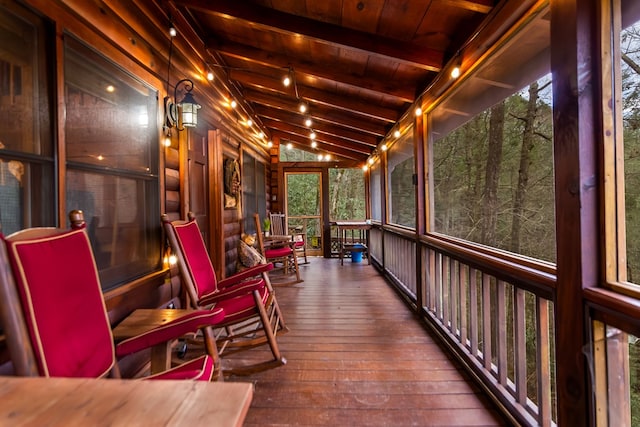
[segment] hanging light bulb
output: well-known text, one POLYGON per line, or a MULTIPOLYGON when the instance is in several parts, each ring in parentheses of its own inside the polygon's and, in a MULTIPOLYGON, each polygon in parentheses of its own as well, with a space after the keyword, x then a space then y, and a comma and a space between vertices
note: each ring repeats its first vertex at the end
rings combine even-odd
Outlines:
POLYGON ((291 83, 291 79, 288 75, 283 78, 283 84, 285 87, 289 87, 291 83))
POLYGON ((310 139, 314 140, 316 137, 316 133, 312 131, 310 134, 310 139))
POLYGON ((325 156, 325 160, 328 161, 331 159, 331 155, 330 154, 326 154, 325 156))
POLYGON ((299 110, 301 113, 305 113, 307 110, 307 106, 303 101, 299 106, 299 110))
POLYGON ((268 141, 267 143, 267 147, 269 148, 273 147, 273 143, 272 141, 268 141))
POLYGON ((318 154, 317 159, 318 157, 319 162, 320 161, 323 159, 323 155, 322 154, 318 154))
POLYGON ((368 169, 368 166, 369 165, 365 164, 362 166, 362 169, 365 173, 368 169))
POLYGON ((422 111, 421 107, 417 107, 415 110, 415 115, 418 116, 422 115, 422 111))
POLYGON ((396 129, 394 132, 394 136, 395 138, 399 138, 401 134, 399 130, 396 129))
POLYGON ((316 141, 312 141, 311 146, 313 148, 317 148, 317 143, 316 141))
POLYGON ((291 150, 293 147, 292 143, 287 143, 286 148, 288 149, 286 150, 291 150))
POLYGON ((381 149, 383 151, 387 151, 388 147, 386 144, 382 144, 381 149))
POLYGON ((169 29, 169 33, 170 37, 174 37, 177 35, 177 31, 176 30, 172 25, 169 29))
POLYGON ((374 160, 373 157, 370 157, 368 161, 368 163, 372 165, 374 164, 374 160))
POLYGON ((231 108, 235 109, 237 106, 237 102, 234 100, 232 100, 230 104, 231 108))
POLYGON ((450 74, 452 78, 457 79, 460 75, 460 68, 457 64, 451 71, 451 74, 450 74))
POLYGON ((305 126, 307 127, 311 127, 312 125, 312 120, 309 118, 308 117, 305 121, 305 126))
POLYGON ((210 81, 213 81, 215 78, 215 76, 213 72, 211 71, 209 71, 207 75, 207 79, 210 81))

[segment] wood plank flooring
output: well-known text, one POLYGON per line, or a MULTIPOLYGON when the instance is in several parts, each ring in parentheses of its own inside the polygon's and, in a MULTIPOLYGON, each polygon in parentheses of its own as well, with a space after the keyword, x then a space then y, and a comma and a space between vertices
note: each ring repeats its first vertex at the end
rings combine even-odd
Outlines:
MULTIPOLYGON (((278 336, 281 351, 287 360, 287 365, 248 376, 232 376, 226 381, 252 381, 255 386, 254 398, 246 420, 245 426, 325 425, 340 426, 483 426, 509 425, 481 390, 470 381, 466 375, 429 334, 427 330, 373 267, 364 262, 356 264, 347 259, 342 267, 337 259, 311 258, 309 264, 300 267, 304 282, 291 286, 276 286, 276 294, 290 332, 278 336)), ((242 353, 244 359, 253 357, 267 359, 264 348, 242 353)))

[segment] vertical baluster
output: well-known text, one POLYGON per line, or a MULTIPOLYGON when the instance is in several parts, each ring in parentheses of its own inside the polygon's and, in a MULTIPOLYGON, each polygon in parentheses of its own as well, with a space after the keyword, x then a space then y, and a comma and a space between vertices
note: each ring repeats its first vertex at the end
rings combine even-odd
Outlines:
POLYGON ((526 327, 525 304, 525 291, 521 289, 514 289, 513 295, 514 315, 514 344, 515 374, 516 398, 521 405, 526 406, 527 400, 527 375, 526 368, 527 364, 526 343, 526 327))
POLYGON ((480 320, 478 316, 478 300, 477 277, 477 271, 473 268, 469 268, 469 286, 470 302, 469 300, 470 308, 470 343, 471 353, 475 359, 478 355, 478 336, 479 328, 478 328, 480 320))
POLYGON ((506 301, 506 285, 504 281, 498 279, 496 287, 496 306, 497 314, 496 319, 497 325, 497 346, 498 358, 497 362, 498 366, 498 380, 500 385, 507 386, 507 352, 506 301))
POLYGON ((458 261, 451 259, 449 266, 449 277, 450 307, 450 329, 453 335, 459 336, 458 325, 458 304, 459 278, 456 273, 458 265, 458 261))
POLYGON ((440 252, 435 255, 436 259, 435 272, 435 308, 434 312, 437 318, 442 319, 442 272, 443 256, 440 252))
POLYGON ((460 325, 460 340, 463 346, 468 347, 467 338, 468 340, 467 331, 467 295, 468 287, 467 272, 468 268, 459 263, 459 289, 460 325))
POLYGON ((538 387, 538 422, 540 426, 545 427, 551 426, 552 422, 551 391, 551 374, 550 351, 550 335, 549 302, 536 296, 536 359, 538 387))
POLYGON ((491 291, 490 276, 482 272, 482 302, 483 324, 483 347, 484 367, 487 372, 491 372, 492 364, 492 343, 493 337, 491 325, 491 313, 492 309, 491 300, 491 291))

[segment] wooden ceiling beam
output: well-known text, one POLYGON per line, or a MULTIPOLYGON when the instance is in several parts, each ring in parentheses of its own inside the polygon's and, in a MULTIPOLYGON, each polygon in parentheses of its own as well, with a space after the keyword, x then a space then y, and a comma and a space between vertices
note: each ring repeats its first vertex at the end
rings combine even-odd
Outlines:
MULTIPOLYGON (((334 125, 324 123, 316 121, 311 128, 317 133, 321 133, 334 136, 340 138, 345 141, 351 141, 355 143, 370 147, 371 149, 377 146, 379 138, 371 135, 334 125)), ((298 114, 272 108, 265 107, 260 105, 255 105, 255 113, 262 118, 268 118, 281 121, 285 121, 289 123, 299 123, 302 128, 307 130, 307 135, 311 130, 304 126, 303 119, 298 114)))
MULTIPOLYGON (((299 112, 299 119, 301 124, 307 117, 315 121, 321 121, 349 128, 354 130, 371 134, 378 137, 382 137, 386 135, 388 130, 384 123, 375 123, 371 121, 362 119, 351 114, 341 113, 337 113, 333 110, 322 105, 310 104, 308 113, 303 114, 299 112)), ((298 110, 299 102, 253 90, 246 90, 244 95, 247 100, 265 107, 273 108, 291 112, 298 110)))
POLYGON ((473 1, 467 0, 442 0, 442 2, 452 6, 471 11, 480 13, 487 14, 493 9, 494 4, 494 0, 477 0, 473 1))
MULTIPOLYGON (((320 143, 321 142, 334 147, 340 147, 341 149, 345 149, 364 157, 368 156, 374 149, 363 145, 362 145, 330 135, 316 132, 317 133, 316 142, 320 143)), ((275 119, 265 118, 265 124, 274 131, 277 130, 296 135, 304 139, 310 147, 312 141, 309 137, 309 130, 303 127, 294 125, 289 122, 287 122, 275 119)))
POLYGON ((381 56, 430 71, 439 72, 442 68, 444 61, 444 52, 413 43, 377 36, 372 34, 314 20, 278 11, 257 5, 235 0, 173 0, 176 4, 203 12, 239 19, 281 34, 302 36, 312 38, 319 42, 325 43, 329 45, 358 50, 368 54, 381 56))
POLYGON ((358 161, 364 161, 367 157, 366 155, 348 150, 342 148, 327 144, 321 141, 319 141, 315 149, 310 146, 309 139, 295 134, 280 130, 273 130, 273 136, 281 139, 282 140, 287 140, 298 145, 300 149, 310 152, 316 152, 319 154, 324 151, 346 159, 358 161))
POLYGON ((405 85, 400 85, 395 82, 380 78, 378 79, 351 74, 348 67, 334 62, 329 66, 322 64, 314 64, 287 56, 250 46, 219 40, 208 40, 207 49, 215 51, 223 55, 271 68, 280 69, 283 76, 289 67, 297 74, 296 79, 299 83, 305 76, 333 81, 360 89, 392 96, 410 103, 415 100, 415 93, 405 85))
MULTIPOLYGON (((298 92, 300 97, 306 101, 321 104, 326 106, 369 117, 378 120, 383 120, 389 123, 395 123, 399 117, 398 113, 392 109, 378 106, 373 103, 331 94, 317 89, 311 88, 298 84, 298 92)), ((284 88, 281 80, 260 74, 253 73, 249 71, 229 69, 227 73, 228 78, 250 86, 257 87, 266 91, 293 96, 292 90, 284 88)))

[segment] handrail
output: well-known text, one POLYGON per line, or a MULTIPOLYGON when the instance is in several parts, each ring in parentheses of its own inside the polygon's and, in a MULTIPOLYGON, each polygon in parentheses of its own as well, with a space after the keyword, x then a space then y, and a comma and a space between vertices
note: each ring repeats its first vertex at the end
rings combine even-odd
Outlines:
POLYGON ((437 334, 502 407, 520 424, 553 426, 555 413, 555 381, 553 369, 555 362, 552 341, 554 335, 553 304, 556 284, 555 270, 550 263, 541 262, 470 243, 434 235, 417 237, 396 228, 373 224, 373 228, 383 232, 373 234, 372 255, 385 274, 437 334))

